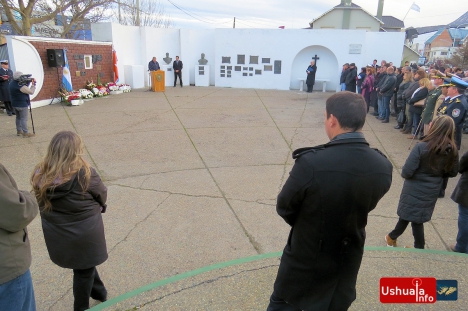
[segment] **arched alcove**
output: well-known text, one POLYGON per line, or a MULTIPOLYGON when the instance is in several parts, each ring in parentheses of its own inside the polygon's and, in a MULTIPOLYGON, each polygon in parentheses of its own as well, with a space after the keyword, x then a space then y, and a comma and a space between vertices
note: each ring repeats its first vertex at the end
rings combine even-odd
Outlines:
MULTIPOLYGON (((326 85, 327 91, 336 91, 339 84, 340 74, 340 68, 336 57, 334 53, 326 47, 317 45, 312 45, 301 50, 294 59, 292 64, 290 86, 291 89, 299 89, 299 78, 306 78, 306 71, 312 59, 316 54, 319 58, 316 63, 317 67, 316 79, 326 79, 330 80, 326 85)), ((314 86, 314 90, 322 90, 322 82, 317 81, 314 86)))

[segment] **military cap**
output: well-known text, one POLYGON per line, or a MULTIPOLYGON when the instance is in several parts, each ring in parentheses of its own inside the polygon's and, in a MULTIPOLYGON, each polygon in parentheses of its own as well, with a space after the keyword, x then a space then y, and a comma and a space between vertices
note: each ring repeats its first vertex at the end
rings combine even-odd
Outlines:
MULTIPOLYGON (((468 82, 464 81, 458 77, 456 76, 452 76, 451 81, 450 79, 450 84, 447 86, 452 86, 457 88, 462 89, 464 90, 468 88, 468 82)), ((442 85, 445 86, 445 85, 446 84, 442 85)))
POLYGON ((446 77, 446 75, 441 72, 437 70, 431 74, 430 78, 433 79, 445 79, 446 77))
POLYGON ((452 86, 451 84, 451 80, 447 78, 444 78, 444 84, 441 85, 441 87, 447 87, 452 86))
POLYGON ((9 63, 8 60, 0 60, 0 63, 3 64, 8 64, 9 63))

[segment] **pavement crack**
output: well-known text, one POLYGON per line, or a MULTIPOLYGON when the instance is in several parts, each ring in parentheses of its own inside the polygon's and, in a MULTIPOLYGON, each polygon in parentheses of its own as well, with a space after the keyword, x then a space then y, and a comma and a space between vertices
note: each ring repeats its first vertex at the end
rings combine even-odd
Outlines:
POLYGON ((108 252, 108 254, 111 254, 121 243, 125 242, 130 235, 139 225, 147 220, 159 207, 160 206, 165 203, 165 201, 172 195, 168 194, 166 198, 155 207, 145 218, 136 223, 133 227, 125 236, 125 237, 115 244, 108 252))
POLYGON ((134 187, 126 185, 124 185, 116 183, 111 183, 111 185, 116 186, 133 189, 138 190, 151 191, 159 193, 166 193, 170 195, 178 195, 190 197, 205 198, 211 198, 218 199, 222 198, 222 196, 204 195, 196 195, 169 191, 163 190, 152 189, 139 187, 134 187))
POLYGON ((257 268, 249 269, 240 271, 227 275, 220 276, 215 278, 213 278, 185 287, 167 294, 151 300, 137 306, 136 305, 133 309, 129 309, 126 311, 135 310, 135 308, 141 308, 153 303, 159 301, 163 299, 183 292, 203 285, 213 283, 220 280, 229 278, 243 274, 253 272, 259 271, 270 268, 279 266, 279 264, 270 265, 264 266, 257 268))
POLYGON ((49 308, 49 309, 47 310, 52 311, 54 306, 60 301, 66 297, 64 296, 67 296, 70 292, 72 289, 72 287, 69 287, 65 292, 65 293, 58 298, 49 308))

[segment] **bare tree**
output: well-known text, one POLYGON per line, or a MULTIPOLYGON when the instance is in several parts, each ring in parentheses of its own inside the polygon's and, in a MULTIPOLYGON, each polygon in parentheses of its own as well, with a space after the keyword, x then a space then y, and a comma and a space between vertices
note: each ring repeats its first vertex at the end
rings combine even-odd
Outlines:
POLYGON ((37 25, 51 29, 51 36, 56 36, 52 34, 58 32, 57 36, 63 37, 67 37, 70 32, 80 28, 83 23, 89 18, 93 23, 103 17, 103 12, 112 5, 113 0, 86 0, 82 1, 78 0, 0 0, 0 3, 7 18, 12 27, 17 34, 28 36, 32 35, 32 29, 34 25, 37 25), (61 21, 62 28, 54 27, 57 16, 61 21))
POLYGON ((117 2, 120 7, 120 13, 115 14, 113 19, 123 25, 142 26, 145 26, 159 28, 168 28, 173 27, 174 24, 170 15, 166 14, 164 5, 163 5, 158 1, 150 0, 122 0, 117 2), (138 10, 137 1, 139 2, 139 12, 138 10), (139 19, 139 25, 138 24, 138 17, 139 19))
POLYGON ((463 69, 467 69, 468 67, 468 38, 466 38, 463 44, 458 47, 455 53, 451 54, 453 55, 445 62, 453 66, 455 66, 463 69))

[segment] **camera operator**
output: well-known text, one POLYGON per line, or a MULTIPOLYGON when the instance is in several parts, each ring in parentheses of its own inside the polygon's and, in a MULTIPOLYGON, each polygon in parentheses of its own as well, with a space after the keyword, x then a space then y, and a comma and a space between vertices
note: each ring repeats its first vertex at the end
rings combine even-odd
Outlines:
POLYGON ((10 83, 9 87, 12 107, 13 107, 16 113, 16 120, 17 136, 30 137, 36 135, 32 133, 28 133, 28 129, 27 125, 28 119, 28 106, 30 106, 30 100, 29 95, 34 94, 36 87, 36 79, 29 77, 32 75, 25 75, 21 72, 17 71, 13 74, 13 79, 10 83))
POLYGON ((0 71, 0 99, 4 104, 8 116, 12 116, 15 113, 11 105, 9 89, 9 83, 12 79, 13 73, 9 68, 9 64, 8 60, 1 60, 0 62, 1 66, 0 71))

